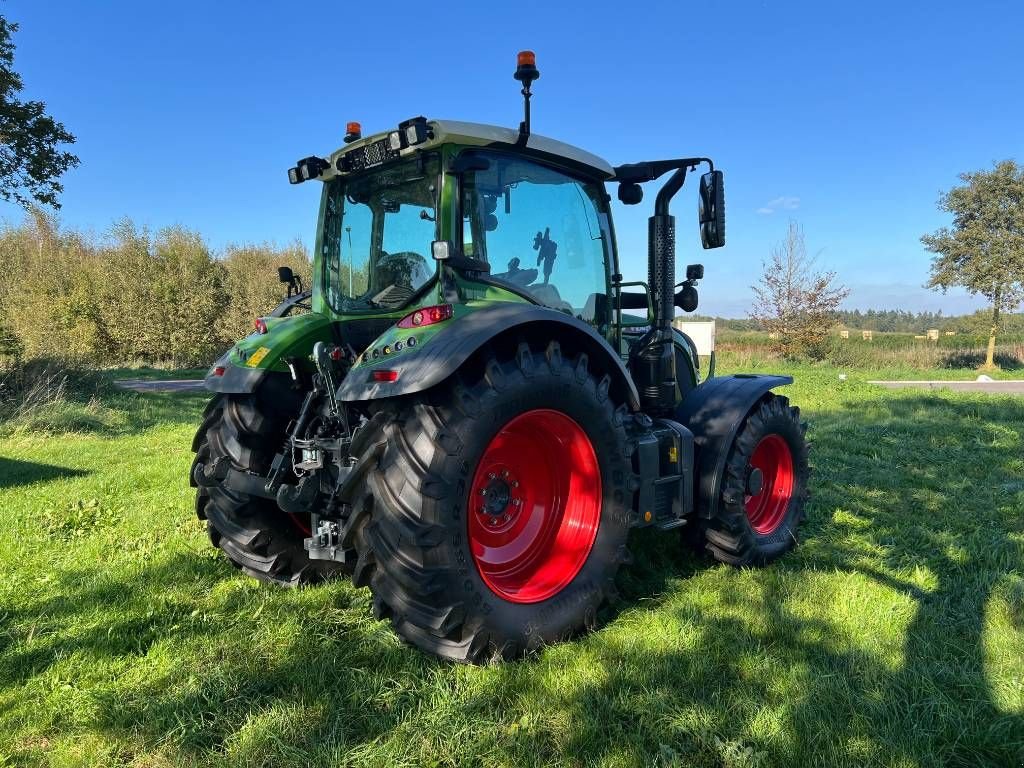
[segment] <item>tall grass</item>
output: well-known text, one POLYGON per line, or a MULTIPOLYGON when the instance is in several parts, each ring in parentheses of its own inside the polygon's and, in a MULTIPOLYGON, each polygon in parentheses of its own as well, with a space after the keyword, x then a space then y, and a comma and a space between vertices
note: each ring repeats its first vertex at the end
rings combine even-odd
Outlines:
POLYGON ((64 431, 98 419, 103 407, 100 397, 110 392, 111 384, 107 378, 96 372, 77 367, 62 361, 52 359, 20 360, 12 357, 0 358, 0 433, 21 429, 35 431, 64 431))

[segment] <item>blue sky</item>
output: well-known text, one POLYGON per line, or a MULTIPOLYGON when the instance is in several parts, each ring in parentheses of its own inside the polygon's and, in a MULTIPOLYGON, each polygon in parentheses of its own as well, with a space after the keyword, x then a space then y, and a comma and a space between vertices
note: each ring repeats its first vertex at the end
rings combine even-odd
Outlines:
MULTIPOLYGON (((809 248, 853 290, 847 306, 967 311, 981 305, 960 293, 945 296, 922 288, 930 259, 917 238, 947 222, 934 206, 938 193, 956 182, 956 174, 1011 157, 1024 162, 1023 44, 1024 2, 830 2, 518 3, 420 4, 401 3, 75 2, 6 0, 0 11, 18 24, 16 66, 25 79, 27 98, 40 98, 77 137, 82 166, 66 176, 61 217, 68 225, 101 233, 123 215, 154 228, 179 223, 201 230, 216 248, 230 242, 312 240, 319 185, 288 186, 284 171, 296 158, 337 148, 347 120, 360 120, 367 131, 383 130, 417 114, 515 126, 522 106, 512 74, 517 49, 534 48, 542 75, 535 88, 533 129, 601 154, 612 163, 707 153, 726 172, 728 245, 719 251, 700 251, 695 223, 696 192, 688 187, 676 200, 680 263, 700 260, 707 266, 701 310, 742 317, 750 307, 750 286, 771 246, 782 238, 789 217, 804 225, 809 248)), ((646 272, 646 224, 654 189, 641 206, 615 209, 623 273, 636 279, 646 272)), ((0 203, 0 217, 16 222, 19 209, 0 203)))

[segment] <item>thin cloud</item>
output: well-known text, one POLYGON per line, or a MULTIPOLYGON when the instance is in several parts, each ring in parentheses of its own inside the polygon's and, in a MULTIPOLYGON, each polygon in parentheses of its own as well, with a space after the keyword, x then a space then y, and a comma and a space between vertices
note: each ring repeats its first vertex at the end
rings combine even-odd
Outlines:
POLYGON ((790 211, 798 209, 800 204, 800 198, 795 196, 780 196, 768 202, 763 206, 757 209, 757 213, 766 215, 774 213, 781 210, 790 211))

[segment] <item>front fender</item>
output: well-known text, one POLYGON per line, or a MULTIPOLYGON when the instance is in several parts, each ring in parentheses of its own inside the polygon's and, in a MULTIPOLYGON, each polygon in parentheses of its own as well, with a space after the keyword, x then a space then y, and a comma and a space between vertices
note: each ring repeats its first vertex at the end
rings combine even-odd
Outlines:
POLYGON ((510 302, 496 302, 457 318, 420 347, 415 354, 407 353, 354 367, 339 387, 337 398, 344 402, 362 401, 409 394, 424 391, 445 380, 476 352, 502 335, 541 328, 555 340, 571 339, 593 358, 598 357, 633 410, 639 410, 639 397, 635 386, 623 362, 606 341, 587 323, 558 311, 540 306, 510 302), (373 381, 373 371, 381 369, 397 372, 397 378, 391 382, 373 381))
POLYGON ((708 379, 685 397, 676 412, 675 419, 689 428, 695 437, 697 491, 697 515, 711 519, 717 512, 721 483, 729 450, 738 431, 745 418, 764 395, 775 387, 791 384, 794 380, 790 376, 743 374, 708 379))

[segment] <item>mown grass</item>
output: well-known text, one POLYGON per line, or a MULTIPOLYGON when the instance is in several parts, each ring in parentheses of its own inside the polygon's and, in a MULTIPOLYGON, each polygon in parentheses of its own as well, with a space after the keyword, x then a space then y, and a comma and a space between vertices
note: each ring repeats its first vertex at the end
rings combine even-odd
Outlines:
POLYGON ((266 588, 240 575, 212 550, 194 513, 187 481, 191 436, 204 402, 200 396, 106 394, 91 423, 41 435, 42 424, 8 426, 0 444, 0 503, 6 528, 0 550, 0 765, 142 765, 478 765, 769 766, 780 765, 1019 765, 1024 755, 1024 399, 938 392, 883 391, 862 383, 878 372, 853 373, 843 382, 833 367, 807 366, 788 393, 811 421, 814 494, 801 548, 766 570, 736 571, 686 553, 670 537, 640 536, 633 543, 637 563, 620 578, 624 599, 602 630, 517 663, 480 668, 452 667, 408 649, 369 614, 369 593, 344 582, 295 592, 266 588))

